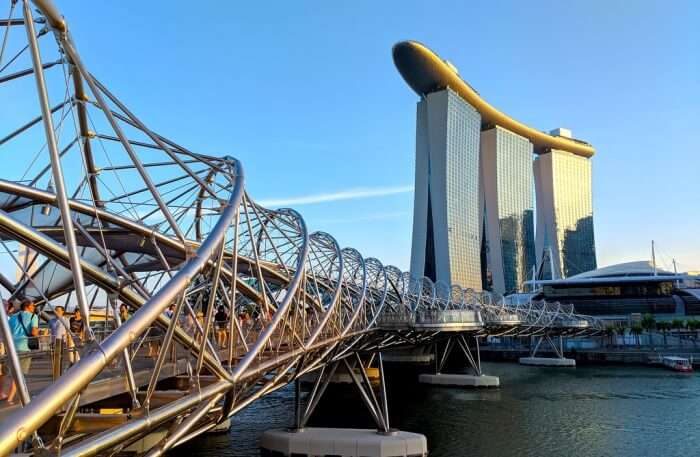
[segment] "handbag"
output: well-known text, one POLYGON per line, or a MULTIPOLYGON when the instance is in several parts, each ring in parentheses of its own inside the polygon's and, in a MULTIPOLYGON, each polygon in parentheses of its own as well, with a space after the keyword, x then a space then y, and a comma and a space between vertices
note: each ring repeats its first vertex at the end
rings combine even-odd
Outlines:
POLYGON ((28 346, 29 350, 38 350, 39 348, 39 343, 38 338, 32 337, 31 332, 27 331, 27 329, 23 321, 23 317, 22 312, 21 310, 18 315, 18 318, 24 330, 25 334, 28 338, 28 346))

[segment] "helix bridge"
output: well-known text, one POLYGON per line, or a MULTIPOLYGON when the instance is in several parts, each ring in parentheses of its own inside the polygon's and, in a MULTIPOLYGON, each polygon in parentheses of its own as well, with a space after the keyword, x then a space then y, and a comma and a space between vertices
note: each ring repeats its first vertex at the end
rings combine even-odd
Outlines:
MULTIPOLYGON (((51 320, 56 306, 79 310, 85 325, 81 335, 65 329, 70 345, 62 353, 39 335, 38 349, 23 351, 13 342, 5 305, 0 310, 5 383, 14 383, 18 392, 15 404, 0 402, 0 455, 19 453, 72 456, 116 455, 158 430, 158 440, 133 452, 154 457, 218 426, 256 400, 309 375, 316 381, 307 405, 297 408, 297 426, 306 423, 334 371, 378 364, 383 375, 382 353, 393 349, 437 346, 470 348, 469 342, 492 336, 585 336, 601 331, 598 321, 575 313, 571 305, 529 301, 513 304, 498 296, 410 275, 350 248, 342 248, 328 232, 310 232, 299 212, 289 208, 269 209, 257 204, 246 191, 244 169, 237 158, 196 153, 150 129, 86 66, 63 16, 49 0, 8 0, 0 12, 0 250, 0 292, 4 301, 32 297, 41 321, 51 320), (23 359, 30 358, 32 366, 24 370, 23 359), (223 310, 226 321, 214 317, 223 310)), ((353 375, 379 428, 389 427, 385 392, 377 399, 362 370, 353 375)))

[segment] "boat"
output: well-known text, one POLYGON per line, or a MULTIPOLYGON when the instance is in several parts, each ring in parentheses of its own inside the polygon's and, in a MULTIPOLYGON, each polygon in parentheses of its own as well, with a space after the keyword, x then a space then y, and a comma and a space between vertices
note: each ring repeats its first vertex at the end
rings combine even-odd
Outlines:
POLYGON ((692 372, 693 370, 692 364, 690 360, 686 358, 675 356, 663 356, 661 360, 663 366, 669 369, 680 372, 692 372))

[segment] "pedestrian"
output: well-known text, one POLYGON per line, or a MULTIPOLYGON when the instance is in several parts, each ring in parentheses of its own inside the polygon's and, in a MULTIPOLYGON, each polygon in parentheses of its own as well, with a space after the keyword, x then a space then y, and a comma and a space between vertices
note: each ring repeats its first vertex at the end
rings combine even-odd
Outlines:
POLYGON ((51 334, 51 339, 53 344, 60 341, 61 343, 67 339, 67 329, 69 329, 70 325, 69 321, 65 317, 65 308, 59 305, 54 308, 55 317, 49 321, 49 326, 51 334))
POLYGON ((171 304, 166 310, 164 314, 168 319, 172 320, 175 310, 175 305, 173 304, 171 304))
POLYGON ((67 341, 67 345, 70 351, 69 358, 72 364, 80 360, 80 356, 77 348, 83 340, 84 336, 84 321, 81 314, 80 309, 76 307, 73 315, 69 321, 69 325, 71 336, 67 341))
POLYGON ((216 336, 218 344, 221 348, 225 347, 227 342, 228 336, 227 326, 228 320, 228 316, 223 305, 217 307, 217 311, 214 317, 216 328, 216 336))
POLYGON ((85 324, 83 319, 79 308, 76 308, 73 315, 69 321, 69 325, 71 333, 77 337, 80 342, 82 342, 84 338, 85 324))
POLYGON ((51 345, 53 358, 52 371, 55 380, 60 376, 62 370, 62 363, 64 346, 67 346, 67 340, 69 336, 69 328, 70 324, 64 315, 65 313, 65 308, 59 305, 54 308, 55 317, 49 321, 49 326, 51 334, 51 345))
POLYGON ((196 325, 195 320, 190 313, 185 313, 180 315, 180 324, 185 332, 189 335, 195 335, 195 331, 196 325))
MULTIPOLYGON (((6 382, 6 378, 9 374, 9 369, 5 360, 6 351, 5 350, 4 342, 0 338, 0 401, 7 399, 8 395, 5 392, 6 382)), ((8 317, 12 315, 14 311, 14 307, 11 301, 3 299, 2 304, 5 308, 6 314, 8 317)))
POLYGON ((148 339, 148 357, 154 358, 154 359, 158 357, 160 351, 162 338, 163 338, 164 334, 163 330, 157 325, 155 325, 150 328, 148 339))
MULTIPOLYGON (((12 315, 8 322, 17 354, 20 358, 20 366, 21 370, 24 375, 28 374, 31 366, 32 359, 29 354, 31 350, 30 347, 36 347, 38 342, 35 338, 39 335, 38 318, 35 312, 35 303, 30 299, 24 299, 20 307, 20 311, 12 315)), ((8 404, 14 404, 17 388, 14 378, 7 397, 8 404)))
POLYGON ((6 311, 8 318, 14 314, 17 310, 18 306, 15 306, 15 301, 13 300, 3 300, 3 302, 6 306, 6 311))
POLYGON ((122 303, 120 306, 119 311, 120 319, 123 325, 130 317, 129 310, 128 312, 128 307, 126 304, 122 303))

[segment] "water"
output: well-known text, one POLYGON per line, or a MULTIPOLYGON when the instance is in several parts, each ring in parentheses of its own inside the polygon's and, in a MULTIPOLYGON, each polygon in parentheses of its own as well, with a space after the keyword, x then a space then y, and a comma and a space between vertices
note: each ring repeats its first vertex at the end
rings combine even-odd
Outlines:
MULTIPOLYGON (((486 373, 500 376, 502 387, 494 390, 468 390, 453 388, 420 386, 415 383, 415 374, 393 372, 388 381, 392 427, 427 435, 430 455, 436 457, 487 456, 640 456, 653 455, 678 456, 699 455, 700 448, 700 376, 678 374, 658 368, 634 367, 581 367, 570 369, 527 367, 505 363, 488 363, 483 365, 486 373)), ((230 433, 206 436, 175 450, 171 455, 192 457, 205 456, 250 457, 258 455, 258 438, 265 429, 291 425, 293 416, 293 389, 287 388, 259 401, 235 417, 230 433)), ((355 392, 344 388, 334 388, 322 402, 310 425, 368 427, 372 425, 355 392)))

